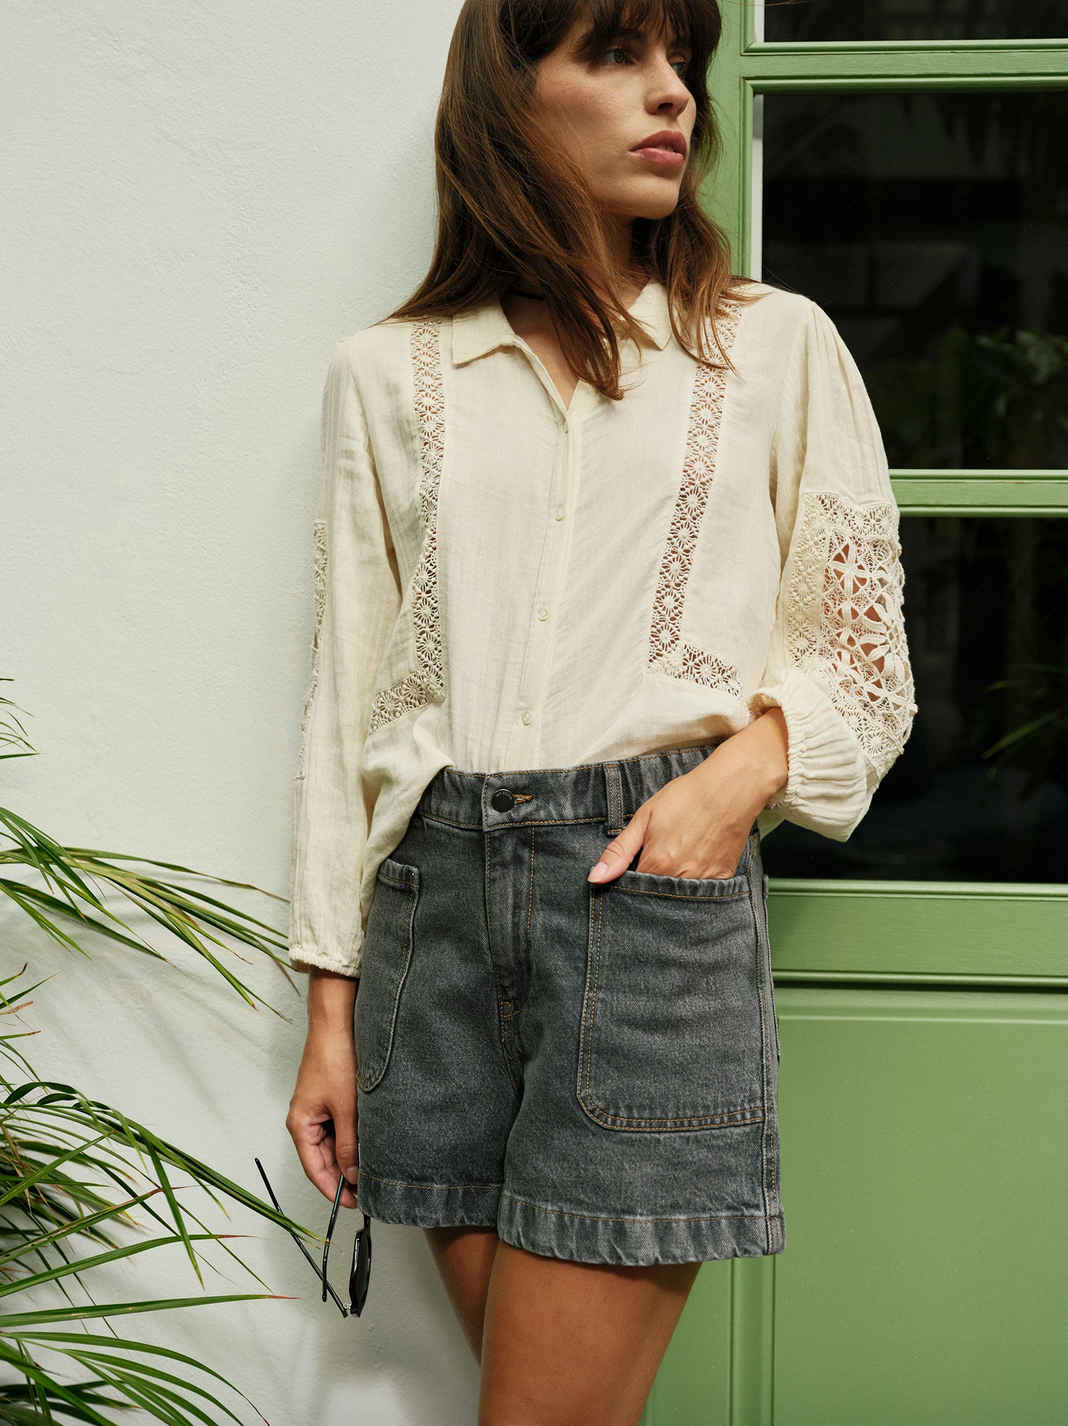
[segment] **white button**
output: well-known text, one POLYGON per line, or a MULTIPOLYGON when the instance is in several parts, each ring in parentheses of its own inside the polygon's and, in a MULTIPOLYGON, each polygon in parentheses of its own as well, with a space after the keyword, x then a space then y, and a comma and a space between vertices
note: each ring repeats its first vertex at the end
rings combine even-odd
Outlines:
POLYGON ((529 724, 532 719, 532 713, 530 709, 524 709, 522 713, 522 722, 525 724, 529 724))
POLYGON ((554 517, 557 521, 564 519, 565 510, 564 505, 558 505, 554 510, 554 517))
POLYGON ((549 612, 545 606, 543 606, 538 609, 537 614, 539 619, 543 620, 547 619, 549 612))

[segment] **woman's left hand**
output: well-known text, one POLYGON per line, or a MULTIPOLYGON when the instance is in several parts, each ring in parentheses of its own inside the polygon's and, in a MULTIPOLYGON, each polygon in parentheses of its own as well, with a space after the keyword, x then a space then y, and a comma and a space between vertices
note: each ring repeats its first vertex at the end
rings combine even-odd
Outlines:
POLYGON ((672 779, 639 806, 622 832, 607 845, 587 879, 601 883, 613 880, 626 869, 640 848, 642 854, 635 871, 695 879, 726 879, 734 875, 757 814, 788 781, 788 750, 786 724, 780 709, 770 708, 737 734, 730 736, 693 770, 672 779))

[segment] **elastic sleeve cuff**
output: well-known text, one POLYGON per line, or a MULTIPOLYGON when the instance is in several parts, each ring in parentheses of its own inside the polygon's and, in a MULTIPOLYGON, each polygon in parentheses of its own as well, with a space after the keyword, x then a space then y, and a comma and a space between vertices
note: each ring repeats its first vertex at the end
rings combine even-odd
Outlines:
POLYGON ((290 967, 298 972, 305 972, 311 967, 325 969, 358 980, 360 973, 360 957, 336 955, 317 947, 305 945, 291 945, 289 949, 290 967))
POLYGON ((838 841, 846 841, 867 810, 876 781, 853 732, 817 683, 799 670, 789 669, 780 682, 757 690, 747 701, 754 717, 772 707, 781 707, 788 732, 788 779, 785 787, 767 804, 768 810, 787 820, 838 841))

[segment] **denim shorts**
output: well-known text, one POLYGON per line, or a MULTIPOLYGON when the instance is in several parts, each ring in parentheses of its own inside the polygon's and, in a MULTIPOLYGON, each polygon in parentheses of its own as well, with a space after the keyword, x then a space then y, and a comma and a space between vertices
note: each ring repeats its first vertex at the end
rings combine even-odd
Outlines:
POLYGON ((492 774, 443 767, 428 784, 399 843, 381 865, 368 917, 354 1017, 358 1063, 358 1204, 375 1219, 408 1225, 492 1225, 505 1241, 537 1254, 593 1263, 637 1265, 772 1254, 784 1248, 776 1103, 779 1050, 766 923, 767 884, 754 829, 732 878, 694 879, 636 871, 634 865, 603 886, 587 881, 588 870, 641 804, 667 782, 701 763, 715 743, 612 761, 492 774))

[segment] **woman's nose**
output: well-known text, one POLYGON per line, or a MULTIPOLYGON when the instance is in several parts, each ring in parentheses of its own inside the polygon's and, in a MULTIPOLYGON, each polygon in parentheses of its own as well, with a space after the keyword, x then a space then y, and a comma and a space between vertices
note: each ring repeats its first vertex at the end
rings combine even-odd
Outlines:
POLYGON ((658 65, 648 94, 650 112, 666 113, 674 117, 683 112, 692 97, 684 82, 675 69, 665 61, 662 65, 658 65))

